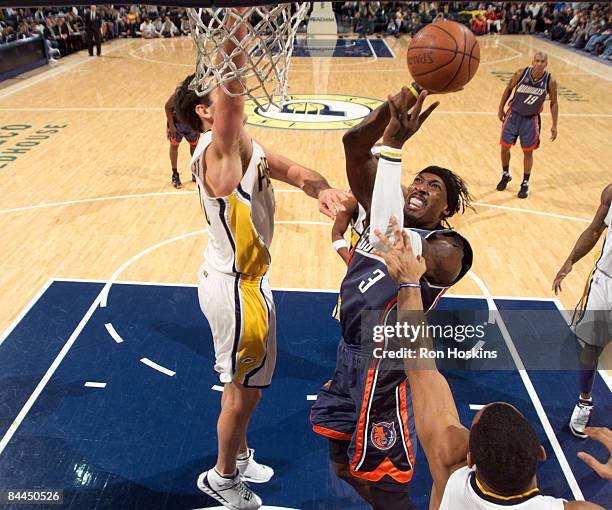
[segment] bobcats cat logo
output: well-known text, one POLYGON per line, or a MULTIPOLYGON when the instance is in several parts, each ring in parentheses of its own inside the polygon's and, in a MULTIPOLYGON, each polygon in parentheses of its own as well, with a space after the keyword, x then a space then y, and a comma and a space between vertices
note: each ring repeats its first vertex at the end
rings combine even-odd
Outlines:
POLYGON ((393 423, 385 422, 380 422, 373 425, 371 433, 371 440, 375 447, 381 450, 388 450, 396 443, 397 435, 393 423))

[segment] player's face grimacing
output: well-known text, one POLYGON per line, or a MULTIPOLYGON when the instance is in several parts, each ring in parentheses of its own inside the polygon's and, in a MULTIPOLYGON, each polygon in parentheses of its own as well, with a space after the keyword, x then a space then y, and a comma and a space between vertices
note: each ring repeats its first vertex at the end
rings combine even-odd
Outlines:
POLYGON ((407 226, 422 227, 427 227, 432 228, 438 225, 443 218, 448 215, 447 195, 445 183, 439 176, 429 173, 421 173, 416 176, 413 182, 407 189, 405 195, 404 214, 407 221, 407 226))

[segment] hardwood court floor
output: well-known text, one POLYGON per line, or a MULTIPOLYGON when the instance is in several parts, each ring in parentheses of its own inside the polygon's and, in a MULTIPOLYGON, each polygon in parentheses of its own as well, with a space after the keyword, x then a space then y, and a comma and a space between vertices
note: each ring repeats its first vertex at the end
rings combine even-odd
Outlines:
MULTIPOLYGON (((82 53, 63 59, 58 66, 0 88, 0 199, 1 257, 0 331, 4 331, 49 278, 138 280, 152 282, 194 282, 205 244, 204 223, 193 184, 189 182, 187 145, 180 146, 180 172, 187 187, 178 193, 171 187, 163 105, 177 83, 193 69, 194 53, 190 38, 171 40, 118 40, 104 46, 102 58, 91 58, 82 53), (36 130, 57 130, 45 139, 36 139, 36 130)), ((486 288, 492 295, 552 297, 550 287, 554 275, 598 206, 600 192, 610 181, 612 110, 610 87, 612 68, 532 36, 481 37, 482 60, 477 76, 464 92, 440 97, 441 106, 405 149, 405 181, 427 164, 447 165, 465 177, 477 201, 476 209, 451 222, 473 243, 475 257, 473 272, 483 285, 468 276, 452 293, 481 295, 486 288), (561 85, 559 135, 554 143, 549 142, 550 117, 547 103, 543 116, 542 147, 536 154, 529 200, 515 197, 522 172, 521 152, 514 149, 511 167, 515 179, 506 193, 494 190, 500 173, 498 103, 506 80, 514 70, 529 64, 536 49, 549 52, 549 69, 561 85)), ((318 212, 316 202, 299 193, 283 192, 288 187, 279 183, 271 281, 273 287, 337 289, 344 272, 342 263, 330 246, 330 222, 318 212)), ((383 99, 409 80, 404 57, 409 38, 387 40, 398 58, 295 58, 290 77, 291 93, 343 94, 383 99)), ((336 186, 347 187, 340 131, 294 131, 250 127, 251 133, 263 144, 321 172, 336 186)), ((573 309, 593 261, 591 255, 568 276, 561 299, 564 306, 573 309)))

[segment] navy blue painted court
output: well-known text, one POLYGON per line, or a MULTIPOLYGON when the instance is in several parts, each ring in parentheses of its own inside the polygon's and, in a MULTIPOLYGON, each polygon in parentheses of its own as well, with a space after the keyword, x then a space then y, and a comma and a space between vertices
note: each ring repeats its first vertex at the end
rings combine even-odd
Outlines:
POLYGON ((301 38, 295 40, 293 52, 293 56, 298 57, 328 57, 353 58, 357 57, 366 58, 394 58, 394 54, 388 45, 383 39, 347 38, 319 39, 314 40, 301 38))
MULTIPOLYGON (((194 483, 199 473, 214 464, 216 445, 215 423, 221 401, 213 365, 212 339, 208 325, 199 308, 196 287, 162 285, 116 284, 111 288, 106 308, 95 305, 88 320, 83 320, 103 288, 103 283, 54 281, 0 344, 0 489, 62 489, 65 509, 192 509, 218 506, 214 501, 198 491, 194 483)), ((328 469, 326 440, 310 431, 308 398, 332 375, 339 333, 338 323, 330 317, 338 295, 334 293, 292 291, 275 291, 278 314, 278 361, 273 386, 266 391, 250 427, 250 441, 259 460, 274 467, 277 474, 270 483, 254 487, 267 506, 312 510, 367 508, 328 469)), ((612 484, 605 484, 576 457, 576 451, 585 450, 602 460, 607 457, 603 447, 591 441, 581 442, 569 434, 566 424, 577 394, 575 372, 528 371, 528 375, 562 451, 555 452, 519 371, 461 371, 446 374, 455 394, 462 421, 468 426, 475 412, 469 406, 502 400, 515 404, 535 426, 549 457, 539 472, 539 488, 545 493, 572 499, 572 493, 559 456, 566 460, 584 496, 608 508, 612 508, 612 484)), ((527 347, 522 340, 528 325, 512 319, 516 308, 556 310, 554 301, 495 300, 520 355, 527 347)), ((419 448, 411 491, 418 508, 426 508, 431 483, 423 454, 419 448)), ((598 374, 594 390, 597 406, 593 425, 602 425, 612 414, 612 395, 598 374)), ((486 300, 474 298, 443 298, 441 309, 487 309, 486 300)), ((560 312, 557 320, 528 328, 568 328, 560 312)), ((507 349, 500 335, 498 349, 507 349)))

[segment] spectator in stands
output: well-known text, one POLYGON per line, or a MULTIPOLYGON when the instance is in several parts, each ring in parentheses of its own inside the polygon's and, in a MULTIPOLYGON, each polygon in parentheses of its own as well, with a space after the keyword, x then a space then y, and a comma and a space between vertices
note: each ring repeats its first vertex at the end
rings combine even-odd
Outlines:
POLYGON ((486 25, 485 18, 482 14, 481 16, 476 15, 471 18, 471 27, 474 34, 478 36, 481 35, 485 35, 487 30, 486 25))
POLYGON ((507 8, 505 20, 506 33, 511 34, 518 34, 520 31, 520 13, 519 13, 516 5, 512 4, 508 10, 507 8))
POLYGON ((71 52, 70 39, 70 33, 68 28, 63 17, 59 16, 56 23, 57 41, 61 56, 65 56, 71 52))
POLYGON ((490 5, 487 10, 486 19, 486 28, 489 33, 492 33, 492 27, 494 27, 497 34, 500 34, 502 29, 501 25, 501 21, 498 17, 494 7, 490 5))
POLYGON ((525 34, 529 33, 533 34, 535 31, 537 20, 533 17, 530 9, 529 8, 525 11, 527 16, 521 21, 522 31, 521 33, 525 34))
POLYGON ((170 17, 166 15, 163 23, 161 29, 161 35, 165 38, 173 37, 178 34, 178 30, 176 26, 173 21, 171 21, 170 17))
POLYGON ((182 17, 180 25, 180 29, 181 35, 188 35, 191 33, 191 29, 188 18, 186 15, 182 17))
POLYGON ((139 28, 140 29, 141 37, 148 39, 153 38, 160 37, 161 34, 155 30, 155 28, 150 18, 146 18, 142 23, 139 28))
POLYGON ((28 25, 24 22, 19 25, 19 26, 17 34, 17 40, 30 39, 28 38, 34 37, 33 36, 28 25))
POLYGON ((605 42, 608 37, 611 33, 610 29, 610 25, 603 19, 601 19, 598 24, 596 31, 589 39, 584 49, 589 52, 595 54, 601 53, 600 48, 605 42))

